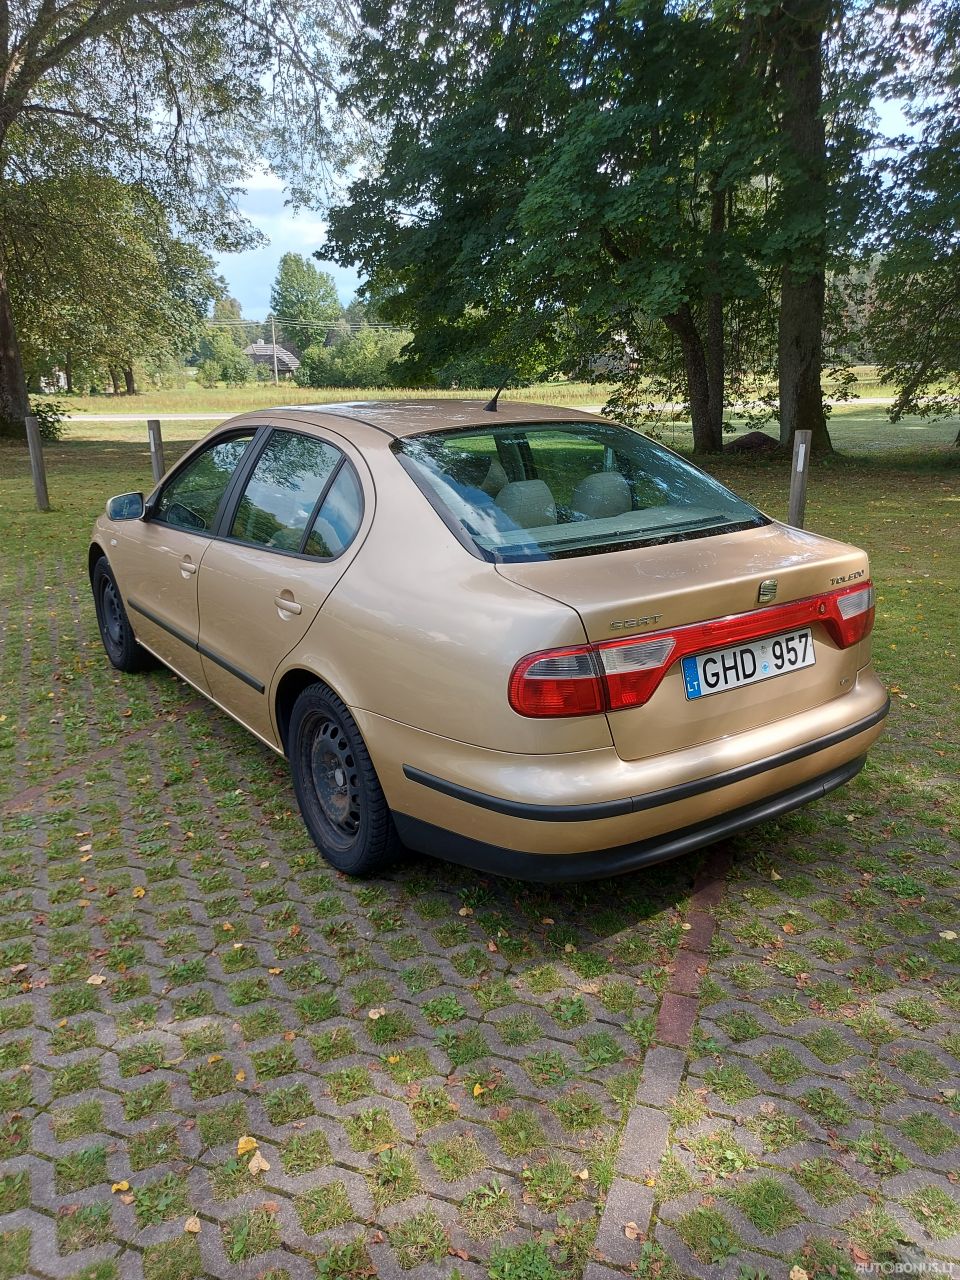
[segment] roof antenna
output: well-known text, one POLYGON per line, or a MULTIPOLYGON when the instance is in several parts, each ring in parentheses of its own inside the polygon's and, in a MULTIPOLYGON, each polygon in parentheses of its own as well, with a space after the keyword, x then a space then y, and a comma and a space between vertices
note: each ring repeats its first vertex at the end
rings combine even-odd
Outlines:
POLYGON ((500 385, 491 399, 485 406, 483 410, 490 412, 498 412, 498 399, 506 384, 509 379, 505 379, 500 385))

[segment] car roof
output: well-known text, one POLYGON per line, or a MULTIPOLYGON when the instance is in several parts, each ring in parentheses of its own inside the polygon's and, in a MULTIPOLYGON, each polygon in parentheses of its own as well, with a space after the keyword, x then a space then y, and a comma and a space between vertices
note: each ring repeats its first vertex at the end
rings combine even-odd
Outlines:
POLYGON ((526 423, 580 420, 587 421, 607 421, 597 415, 569 408, 530 403, 499 400, 496 411, 486 410, 487 400, 460 400, 452 399, 414 399, 399 401, 360 401, 326 404, 305 404, 282 406, 278 411, 307 420, 318 420, 332 417, 351 420, 376 428, 398 438, 429 432, 455 430, 473 426, 521 422, 526 423))

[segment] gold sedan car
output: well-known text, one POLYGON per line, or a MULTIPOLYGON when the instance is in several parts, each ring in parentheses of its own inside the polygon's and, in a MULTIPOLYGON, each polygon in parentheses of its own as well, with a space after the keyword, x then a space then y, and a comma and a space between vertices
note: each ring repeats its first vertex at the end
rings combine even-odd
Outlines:
POLYGON ((139 493, 112 498, 95 526, 88 564, 103 643, 113 666, 131 672, 157 657, 288 760, 304 821, 324 857, 341 871, 362 876, 380 870, 405 847, 529 881, 565 881, 617 874, 676 856, 826 794, 859 772, 890 705, 869 661, 874 605, 866 555, 854 547, 775 522, 670 451, 631 429, 590 414, 544 406, 423 401, 294 407, 242 415, 218 427, 179 462, 145 501, 139 493))

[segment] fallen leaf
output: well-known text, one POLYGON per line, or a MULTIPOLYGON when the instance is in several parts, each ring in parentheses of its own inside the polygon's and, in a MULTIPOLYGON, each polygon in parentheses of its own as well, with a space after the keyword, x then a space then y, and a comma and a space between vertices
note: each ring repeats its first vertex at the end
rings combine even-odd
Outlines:
POLYGON ((245 1070, 241 1068, 235 1074, 235 1081, 242 1083, 246 1080, 246 1075, 245 1070))
POLYGON ((576 1175, 579 1180, 583 1181, 589 1181, 589 1174, 588 1170, 584 1168, 579 1171, 576 1175))
POLYGON ((82 863, 88 862, 92 858, 92 854, 87 853, 80 857, 79 861, 82 863))
POLYGON ((146 890, 143 886, 137 885, 132 889, 132 897, 136 899, 141 899, 146 895, 146 890))
POLYGON ((282 1034, 282 1039, 288 1042, 291 1042, 295 1040, 297 1036, 296 1032, 292 1030, 288 1030, 282 1034))
POLYGON ((258 1176, 261 1172, 265 1172, 270 1169, 270 1165, 263 1157, 259 1151, 255 1151, 247 1166, 248 1170, 252 1176, 258 1176))
POLYGON ((564 952, 569 954, 574 952, 575 948, 572 943, 567 943, 564 947, 564 952))
POLYGON ((473 1087, 473 1096, 478 1097, 482 1095, 486 1090, 481 1084, 477 1083, 473 1087))
POLYGON ((555 923, 554 919, 549 917, 545 917, 541 919, 541 924, 548 926, 554 925, 555 923))
POLYGON ((201 1221, 197 1215, 192 1215, 186 1219, 184 1226, 184 1232, 192 1234, 198 1234, 201 1230, 201 1221))
POLYGON ((793 1265, 789 1274, 789 1280, 809 1280, 809 1275, 807 1271, 798 1265, 793 1265))
POLYGON ((229 921, 224 921, 221 927, 222 931, 227 932, 234 931, 234 926, 229 921))
POLYGON ((17 975, 27 970, 29 966, 27 963, 20 963, 11 967, 10 971, 12 975, 17 975))
POLYGON ((487 948, 489 952, 494 953, 498 952, 499 949, 497 944, 493 940, 489 940, 487 944, 487 948))
POLYGON ((644 1185, 650 1187, 654 1187, 656 1184, 655 1179, 651 1177, 644 1178, 644 1185))
POLYGON ((473 908, 467 906, 463 906, 458 910, 458 915, 462 917, 468 917, 474 914, 473 908))
POLYGON ((869 1254, 855 1245, 851 1245, 850 1250, 853 1260, 857 1263, 868 1263, 871 1259, 869 1254))
POLYGON ((789 922, 785 922, 781 927, 783 932, 789 935, 797 934, 796 926, 789 922))
POLYGON ((239 1157, 256 1150, 259 1146, 257 1139, 249 1135, 244 1135, 239 1138, 237 1145, 237 1156, 239 1157))
POLYGON ((124 1193, 119 1196, 120 1201, 125 1205, 129 1205, 135 1203, 135 1196, 131 1193, 124 1193))
POLYGON ((467 1251, 460 1249, 455 1249, 451 1247, 448 1251, 449 1256, 454 1256, 463 1261, 467 1261, 469 1257, 467 1251))
POLYGON ((392 1054, 387 1056, 387 1061, 390 1065, 394 1065, 400 1062, 400 1056, 396 1054, 392 1054))
POLYGON ((88 985, 98 987, 104 984, 107 980, 105 975, 101 974, 92 974, 86 981, 88 985))
POLYGON ((368 1018, 375 1021, 385 1015, 386 1011, 385 1007, 380 1007, 376 1008, 373 1008, 368 1011, 368 1018))
POLYGON ((279 1206, 278 1206, 277 1202, 271 1200, 264 1202, 261 1206, 262 1210, 269 1214, 277 1214, 279 1206))
POLYGON ((624 1224, 624 1234, 626 1238, 633 1241, 639 1239, 642 1233, 637 1223, 633 1221, 624 1224))
POLYGON ((219 1054, 212 1054, 208 1056, 207 1061, 208 1065, 212 1065, 223 1060, 223 1055, 219 1054))
POLYGON ((268 973, 273 976, 281 975, 283 971, 282 968, 276 967, 271 967, 268 969, 268 973))
POLYGON ((683 922, 680 927, 682 931, 690 931, 692 928, 692 924, 688 922, 683 922))
POLYGON ((129 1181, 123 1180, 112 1184, 111 1189, 112 1193, 124 1192, 129 1191, 130 1187, 129 1181))
POLYGON ((953 930, 945 930, 939 933, 940 939, 950 941, 956 940, 958 936, 957 932, 953 930))
POLYGON ((771 881, 781 881, 782 877, 777 871, 772 869, 770 873, 770 877, 771 881))

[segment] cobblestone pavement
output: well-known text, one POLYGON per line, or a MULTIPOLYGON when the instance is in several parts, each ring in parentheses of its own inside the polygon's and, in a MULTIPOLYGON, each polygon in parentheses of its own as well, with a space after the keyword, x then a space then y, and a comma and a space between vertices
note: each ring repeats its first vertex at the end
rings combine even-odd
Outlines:
POLYGON ((960 973, 956 778, 909 770, 915 747, 897 726, 863 778, 837 796, 707 853, 628 878, 560 892, 501 881, 416 858, 379 881, 349 882, 327 869, 301 828, 283 763, 167 673, 121 679, 102 658, 84 583, 41 556, 27 563, 5 605, 0 750, 5 786, 0 857, 0 1280, 21 1276, 190 1280, 194 1277, 490 1276, 494 1280, 555 1280, 559 1277, 852 1277, 873 1264, 960 1261, 960 1202, 957 1187, 960 973))

